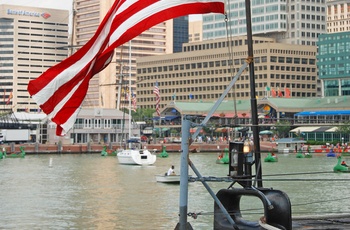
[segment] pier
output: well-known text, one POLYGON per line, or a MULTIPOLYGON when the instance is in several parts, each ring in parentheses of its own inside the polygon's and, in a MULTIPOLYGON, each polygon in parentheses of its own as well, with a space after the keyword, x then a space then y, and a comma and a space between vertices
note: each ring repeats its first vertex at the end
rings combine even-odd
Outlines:
MULTIPOLYGON (((96 143, 88 143, 62 144, 58 143, 54 144, 27 143, 19 144, 9 143, 0 145, 1 150, 5 149, 7 153, 20 152, 20 147, 23 146, 26 154, 43 154, 47 153, 52 154, 58 153, 63 154, 68 154, 72 153, 76 154, 83 153, 100 153, 106 145, 107 150, 113 151, 117 149, 123 147, 119 144, 111 143, 102 144, 96 143)), ((212 143, 206 143, 193 143, 189 150, 191 153, 202 152, 220 153, 224 151, 225 148, 228 148, 228 143, 224 142, 212 143)), ((154 150, 155 149, 157 153, 161 152, 164 145, 166 147, 166 151, 170 153, 180 153, 181 149, 181 143, 143 143, 143 148, 146 148, 150 150, 154 150)), ((261 148, 261 152, 277 151, 276 144, 275 142, 267 141, 260 141, 261 148)), ((328 149, 325 149, 318 145, 311 146, 312 154, 319 156, 324 155, 328 153, 328 149)))

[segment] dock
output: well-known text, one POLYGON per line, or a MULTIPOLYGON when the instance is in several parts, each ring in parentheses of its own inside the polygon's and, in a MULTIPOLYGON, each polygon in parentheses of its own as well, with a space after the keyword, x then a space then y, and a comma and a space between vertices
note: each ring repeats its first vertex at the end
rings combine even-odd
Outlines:
MULTIPOLYGON (((56 143, 52 144, 29 143, 17 144, 9 143, 11 144, 4 144, 0 145, 1 149, 5 148, 7 153, 20 152, 20 146, 24 147, 26 154, 43 154, 47 153, 52 154, 58 153, 63 154, 67 154, 100 153, 106 145, 107 150, 115 150, 123 147, 119 144, 111 143, 86 143, 64 144, 61 145, 56 143)), ((201 142, 203 143, 197 143, 195 142, 190 145, 189 151, 192 153, 206 152, 217 153, 221 153, 226 149, 224 148, 229 148, 229 144, 225 142, 209 143, 201 142)), ((181 143, 143 143, 142 146, 150 150, 156 150, 156 152, 160 153, 165 145, 166 151, 170 153, 181 153, 181 143)), ((260 146, 261 152, 268 152, 276 149, 276 143, 268 141, 261 141, 260 146)), ((313 155, 323 155, 327 154, 327 151, 317 151, 322 149, 318 146, 319 147, 313 147, 313 155)))

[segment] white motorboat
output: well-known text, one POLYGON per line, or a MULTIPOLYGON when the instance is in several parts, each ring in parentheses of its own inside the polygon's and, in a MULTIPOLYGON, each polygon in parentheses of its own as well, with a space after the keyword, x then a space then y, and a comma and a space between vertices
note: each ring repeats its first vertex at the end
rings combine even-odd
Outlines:
POLYGON ((156 161, 156 155, 153 155, 149 150, 135 149, 124 149, 126 150, 121 150, 121 151, 117 153, 117 157, 120 164, 139 165, 151 165, 155 163, 156 161))
POLYGON ((157 182, 166 183, 180 183, 180 175, 172 175, 168 176, 164 174, 162 175, 156 175, 156 180, 157 182))
POLYGON ((152 153, 148 150, 146 149, 142 149, 140 140, 136 138, 133 138, 128 141, 129 143, 129 148, 127 149, 118 150, 117 155, 118 160, 120 164, 135 165, 151 165, 155 163, 156 161, 156 155, 152 153))

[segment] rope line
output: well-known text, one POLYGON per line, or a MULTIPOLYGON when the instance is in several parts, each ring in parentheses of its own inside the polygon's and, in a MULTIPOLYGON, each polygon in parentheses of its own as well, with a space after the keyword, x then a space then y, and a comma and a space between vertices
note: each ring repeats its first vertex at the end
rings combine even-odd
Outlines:
POLYGON ((293 173, 289 173, 273 174, 269 174, 263 175, 264 177, 275 176, 284 176, 299 175, 303 175, 318 174, 325 174, 332 173, 332 174, 335 172, 331 171, 322 171, 318 172, 305 172, 293 173))
MULTIPOLYGON (((292 207, 309 205, 314 204, 328 203, 337 201, 342 200, 346 200, 350 199, 350 196, 346 196, 344 197, 331 199, 325 200, 321 200, 312 202, 300 203, 291 205, 292 207)), ((251 209, 245 209, 241 210, 242 213, 242 211, 249 214, 260 214, 256 212, 251 212, 254 211, 261 210, 261 208, 253 208, 251 209)), ((330 213, 335 213, 339 214, 339 211, 328 211, 326 212, 314 212, 315 214, 330 213)), ((214 214, 214 212, 200 212, 196 214, 199 215, 207 215, 214 214)), ((302 214, 305 213, 309 213, 309 211, 304 211, 306 212, 300 211, 298 212, 292 212, 294 213, 298 213, 302 214)), ((341 213, 348 214, 350 213, 350 211, 346 212, 343 212, 341 213)), ((234 214, 233 212, 229 213, 230 214, 234 214)))
MULTIPOLYGON (((227 35, 226 39, 228 43, 227 48, 228 46, 228 52, 229 60, 232 60, 229 62, 231 78, 235 77, 234 76, 233 54, 233 43, 232 30, 228 15, 230 15, 230 8, 231 7, 227 6, 228 12, 225 12, 225 17, 226 35, 227 35)), ((234 111, 235 116, 232 118, 234 125, 236 122, 234 121, 238 118, 237 111, 236 94, 235 87, 235 83, 232 88, 232 92, 234 111)), ((227 4, 230 5, 230 1, 229 0, 227 4)))
MULTIPOLYGON (((310 211, 296 211, 298 212, 293 211, 293 214, 312 214, 316 215, 333 214, 337 214, 341 215, 341 214, 345 215, 350 214, 350 211, 341 211, 343 212, 335 211, 317 211, 310 213, 310 211)), ((262 214, 263 210, 263 208, 259 209, 251 210, 240 210, 240 212, 246 215, 255 215, 262 214), (261 212, 257 212, 259 210, 261 210, 261 212), (254 210, 255 212, 253 212, 254 210)), ((215 214, 215 212, 205 212, 201 211, 203 212, 190 212, 186 215, 193 217, 191 216, 195 216, 197 219, 200 215, 204 216, 213 215, 215 214)), ((227 212, 231 215, 233 215, 236 213, 234 212, 227 212)), ((225 214, 220 214, 216 213, 218 215, 223 215, 225 214)))
POLYGON ((346 197, 336 199, 326 200, 311 202, 297 204, 291 205, 294 206, 300 206, 312 204, 317 204, 331 202, 342 200, 346 200, 350 198, 350 196, 346 197))
POLYGON ((312 179, 306 178, 281 178, 261 179, 241 178, 221 177, 222 178, 213 177, 203 177, 199 178, 195 177, 189 177, 189 182, 201 181, 214 182, 239 182, 244 181, 242 182, 249 181, 256 181, 254 180, 261 181, 282 181, 289 182, 298 181, 296 182, 303 181, 342 181, 340 182, 346 181, 350 181, 350 178, 316 178, 312 179))

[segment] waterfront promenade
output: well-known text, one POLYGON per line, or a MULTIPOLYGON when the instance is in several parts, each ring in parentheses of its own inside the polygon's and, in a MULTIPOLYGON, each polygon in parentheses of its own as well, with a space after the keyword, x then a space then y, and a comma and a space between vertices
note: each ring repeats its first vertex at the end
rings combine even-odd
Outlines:
MULTIPOLYGON (((78 153, 100 153, 106 145, 108 151, 112 152, 122 147, 120 145, 100 144, 96 143, 70 144, 65 144, 61 145, 57 144, 48 144, 28 143, 25 144, 5 144, 1 145, 1 150, 3 151, 5 147, 7 153, 15 153, 20 152, 20 146, 24 147, 24 151, 28 154, 34 154, 57 153, 63 154, 78 153)), ((190 150, 193 152, 220 152, 229 147, 227 143, 214 144, 198 143, 190 145, 190 150)), ((141 146, 150 150, 156 150, 156 153, 160 153, 165 145, 166 151, 171 153, 179 153, 181 149, 181 143, 168 143, 164 144, 160 143, 154 144, 149 144, 145 143, 141 146)))
MULTIPOLYGON (((28 143, 24 144, 6 144, 0 145, 1 150, 7 149, 6 150, 7 153, 15 153, 20 152, 20 146, 24 147, 24 151, 28 154, 33 154, 58 153, 62 154, 79 153, 100 153, 106 145, 108 151, 112 152, 122 147, 120 145, 110 144, 87 143, 77 144, 50 144, 28 143)), ((220 143, 194 143, 190 145, 189 150, 194 153, 197 152, 209 152, 220 153, 224 151, 224 149, 229 147, 225 141, 220 143)), ((166 151, 170 153, 179 153, 181 149, 181 143, 160 143, 150 144, 144 143, 142 147, 151 150, 155 149, 157 153, 161 152, 164 146, 166 147, 166 151)), ((260 144, 260 148, 262 152, 267 152, 277 148, 275 142, 265 141, 261 141, 260 144)), ((313 146, 312 149, 317 149, 319 146, 313 146)))

